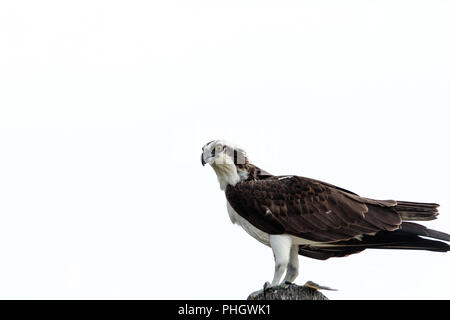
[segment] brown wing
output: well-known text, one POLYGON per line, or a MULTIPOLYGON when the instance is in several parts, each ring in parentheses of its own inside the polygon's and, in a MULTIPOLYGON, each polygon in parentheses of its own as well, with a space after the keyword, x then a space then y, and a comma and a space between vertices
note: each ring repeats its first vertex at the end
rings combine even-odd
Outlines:
POLYGON ((273 177, 269 179, 242 182, 232 186, 227 186, 226 195, 228 201, 235 211, 259 229, 270 234, 280 234, 285 233, 314 241, 324 242, 345 240, 360 235, 386 230, 396 230, 401 223, 401 216, 392 208, 396 205, 396 201, 390 200, 383 201, 364 198, 348 191, 316 180, 295 176, 290 177, 273 177))

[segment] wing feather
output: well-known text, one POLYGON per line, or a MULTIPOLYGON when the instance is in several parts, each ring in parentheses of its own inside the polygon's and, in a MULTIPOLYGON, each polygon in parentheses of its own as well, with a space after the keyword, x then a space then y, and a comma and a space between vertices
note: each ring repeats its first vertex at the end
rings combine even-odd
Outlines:
POLYGON ((393 208, 397 203, 392 200, 377 200, 360 197, 352 192, 316 180, 295 176, 279 180, 276 176, 268 179, 241 182, 234 186, 227 186, 226 195, 228 201, 235 211, 256 227, 270 234, 279 234, 286 233, 314 241, 340 241, 350 239, 358 235, 367 234, 383 230, 396 230, 401 223, 401 217, 393 208))

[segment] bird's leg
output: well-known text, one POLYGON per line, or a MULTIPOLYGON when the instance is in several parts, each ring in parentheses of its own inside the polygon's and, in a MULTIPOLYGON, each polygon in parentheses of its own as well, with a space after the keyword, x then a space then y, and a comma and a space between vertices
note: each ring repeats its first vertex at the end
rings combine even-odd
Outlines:
POLYGON ((270 235, 269 239, 271 247, 272 248, 275 262, 275 271, 271 286, 275 286, 279 284, 282 276, 286 270, 287 266, 289 262, 290 250, 292 243, 291 238, 286 235, 270 235))
POLYGON ((289 260, 289 262, 287 266, 287 271, 284 279, 283 282, 289 284, 293 283, 296 278, 298 275, 299 266, 298 251, 298 245, 292 245, 290 249, 289 260))

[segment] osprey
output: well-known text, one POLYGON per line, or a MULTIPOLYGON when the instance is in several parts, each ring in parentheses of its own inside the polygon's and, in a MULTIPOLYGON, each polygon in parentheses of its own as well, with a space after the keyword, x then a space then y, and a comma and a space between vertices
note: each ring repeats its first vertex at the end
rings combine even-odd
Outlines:
POLYGON ((243 150, 222 140, 208 142, 202 149, 201 159, 202 165, 210 164, 217 176, 221 189, 225 191, 229 216, 232 222, 238 224, 249 234, 260 242, 272 248, 275 261, 275 270, 272 282, 265 284, 265 288, 278 285, 285 272, 284 282, 292 283, 298 275, 298 255, 323 260, 333 257, 341 257, 360 252, 366 249, 402 249, 425 250, 443 252, 449 251, 450 247, 447 243, 436 240, 450 241, 450 235, 427 228, 411 221, 423 221, 436 219, 439 205, 434 203, 425 203, 389 200, 378 200, 362 197, 352 192, 325 182, 293 175, 274 176, 250 163, 243 150))

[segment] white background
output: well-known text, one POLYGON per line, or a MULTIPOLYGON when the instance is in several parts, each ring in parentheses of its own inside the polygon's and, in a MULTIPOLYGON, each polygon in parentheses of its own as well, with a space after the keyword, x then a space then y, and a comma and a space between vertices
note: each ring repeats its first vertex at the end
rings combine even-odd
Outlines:
MULTIPOLYGON (((85 298, 188 299, 245 298, 273 277, 273 253, 230 222, 214 171, 200 164, 201 147, 210 140, 224 138, 242 146, 255 164, 274 174, 296 174, 323 180, 372 198, 440 202, 441 216, 426 226, 450 233, 449 165, 450 49, 450 3, 446 1, 125 1, 89 1, 0 1, 0 298, 85 298)), ((449 254, 428 252, 367 250, 357 255, 321 261, 300 257, 299 285, 309 280, 340 290, 326 293, 331 299, 450 299, 449 254)))

